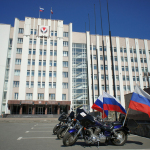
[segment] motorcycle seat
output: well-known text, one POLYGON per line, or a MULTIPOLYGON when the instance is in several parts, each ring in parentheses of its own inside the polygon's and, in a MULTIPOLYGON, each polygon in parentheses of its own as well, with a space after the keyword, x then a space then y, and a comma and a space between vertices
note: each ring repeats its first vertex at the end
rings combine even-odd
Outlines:
POLYGON ((122 125, 122 123, 118 121, 115 121, 113 122, 112 123, 113 126, 119 125, 122 125))

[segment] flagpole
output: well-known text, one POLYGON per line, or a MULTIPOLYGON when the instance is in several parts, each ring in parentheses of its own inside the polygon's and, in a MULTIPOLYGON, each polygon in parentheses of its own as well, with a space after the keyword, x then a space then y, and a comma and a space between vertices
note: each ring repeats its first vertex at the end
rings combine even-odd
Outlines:
POLYGON ((128 114, 129 108, 128 108, 125 119, 124 118, 123 127, 124 125, 128 114))
POLYGON ((40 6, 39 8, 39 19, 40 17, 40 6))

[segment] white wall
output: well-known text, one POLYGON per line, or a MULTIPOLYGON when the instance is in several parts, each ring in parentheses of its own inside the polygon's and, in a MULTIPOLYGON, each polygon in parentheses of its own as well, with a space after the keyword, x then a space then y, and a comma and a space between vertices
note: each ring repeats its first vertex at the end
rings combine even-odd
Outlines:
POLYGON ((9 40, 10 28, 12 26, 4 24, 0 24, 0 80, 1 78, 0 83, 0 116, 1 114, 2 102, 3 94, 3 90, 5 74, 6 66, 7 55, 8 47, 9 40))

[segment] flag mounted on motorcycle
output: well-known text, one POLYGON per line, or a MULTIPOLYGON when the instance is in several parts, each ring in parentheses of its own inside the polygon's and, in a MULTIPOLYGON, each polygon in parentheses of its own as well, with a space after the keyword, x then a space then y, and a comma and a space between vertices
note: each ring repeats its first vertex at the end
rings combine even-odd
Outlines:
POLYGON ((92 106, 91 108, 96 110, 102 113, 102 118, 106 118, 108 115, 108 111, 106 110, 103 111, 103 96, 102 95, 98 97, 98 98, 92 106))
POLYGON ((103 92, 103 109, 106 110, 119 112, 123 114, 126 114, 126 110, 125 109, 116 98, 112 96, 105 92, 103 92))

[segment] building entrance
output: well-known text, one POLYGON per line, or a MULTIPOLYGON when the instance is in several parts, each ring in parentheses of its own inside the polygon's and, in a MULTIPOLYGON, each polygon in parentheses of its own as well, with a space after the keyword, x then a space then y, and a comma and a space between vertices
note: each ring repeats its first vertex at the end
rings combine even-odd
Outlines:
POLYGON ((38 114, 43 114, 43 107, 38 107, 38 114))
POLYGON ((28 114, 32 114, 32 107, 29 107, 28 110, 28 114))

